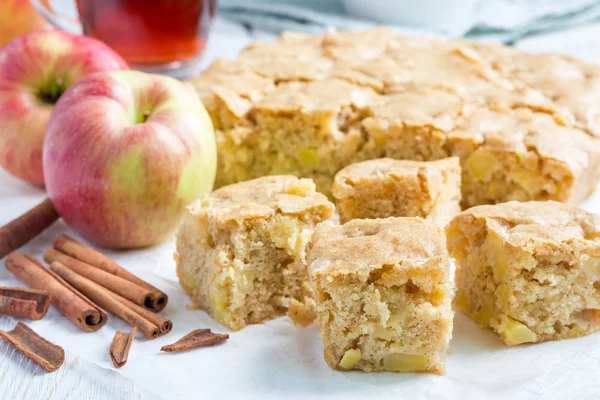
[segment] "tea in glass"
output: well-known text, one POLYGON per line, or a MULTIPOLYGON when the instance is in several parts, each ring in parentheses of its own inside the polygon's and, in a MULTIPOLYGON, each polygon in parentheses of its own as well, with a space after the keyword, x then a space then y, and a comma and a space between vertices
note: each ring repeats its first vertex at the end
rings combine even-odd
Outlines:
POLYGON ((77 0, 77 6, 83 28, 85 34, 103 41, 119 53, 135 68, 152 71, 180 70, 188 65, 192 65, 203 52, 211 24, 215 14, 217 0, 77 0))

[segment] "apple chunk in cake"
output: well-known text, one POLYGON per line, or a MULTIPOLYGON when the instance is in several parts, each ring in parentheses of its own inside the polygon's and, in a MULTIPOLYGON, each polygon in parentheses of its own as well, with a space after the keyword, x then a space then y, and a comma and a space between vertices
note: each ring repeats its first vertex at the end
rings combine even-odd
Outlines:
POLYGON ((309 273, 316 293, 317 311, 321 337, 324 342, 324 360, 334 369, 348 370, 443 373, 446 353, 451 336, 453 315, 450 304, 449 263, 443 231, 435 223, 419 218, 390 218, 383 219, 355 219, 341 226, 330 223, 321 224, 312 236, 308 252, 309 273))
POLYGON ((595 332, 600 328, 600 224, 599 216, 549 200, 549 202, 510 202, 493 206, 475 207, 458 214, 447 227, 448 248, 457 261, 456 284, 458 290, 454 301, 459 309, 483 326, 492 328, 507 345, 571 338, 595 332))
POLYGON ((425 162, 389 159, 389 158, 370 160, 350 165, 337 173, 331 190, 339 212, 341 223, 358 218, 419 217, 433 220, 443 225, 459 212, 461 173, 458 156, 437 161, 425 162))
POLYGON ((314 302, 305 263, 306 244, 318 223, 334 218, 334 207, 325 196, 315 191, 315 185, 310 179, 300 179, 290 176, 270 176, 221 188, 189 206, 178 235, 176 255, 178 275, 182 286, 197 306, 205 310, 217 320, 232 329, 238 330, 249 324, 260 323, 284 314, 292 302, 299 302, 309 307, 314 302))

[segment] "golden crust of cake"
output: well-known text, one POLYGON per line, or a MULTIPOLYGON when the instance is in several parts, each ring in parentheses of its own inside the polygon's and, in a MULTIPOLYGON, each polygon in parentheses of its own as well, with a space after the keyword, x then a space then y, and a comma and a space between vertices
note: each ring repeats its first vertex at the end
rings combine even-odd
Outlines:
POLYGON ((421 218, 391 218, 381 219, 355 219, 341 226, 327 222, 319 225, 313 234, 307 261, 313 273, 344 274, 351 272, 348 268, 353 265, 364 267, 367 272, 371 268, 379 268, 383 265, 391 265, 398 264, 400 269, 408 271, 415 268, 427 267, 429 260, 440 260, 446 253, 444 236, 439 233, 443 231, 434 224, 421 218))
MULTIPOLYGON (((280 85, 344 80, 357 89, 368 87, 383 95, 419 91, 423 89, 438 90, 468 98, 470 94, 483 94, 498 92, 508 97, 525 89, 533 91, 536 97, 557 110, 562 104, 551 101, 563 88, 562 83, 577 84, 572 92, 590 93, 578 102, 585 101, 591 110, 600 103, 600 96, 592 96, 594 83, 600 79, 600 67, 565 56, 552 54, 534 55, 509 47, 472 42, 422 38, 403 36, 382 28, 358 32, 329 32, 323 35, 284 33, 279 40, 271 43, 256 42, 243 51, 235 61, 218 60, 202 76, 189 80, 204 97, 210 97, 215 87, 225 87, 242 98, 258 104, 261 98, 280 85)), ((329 103, 329 109, 336 109, 336 87, 330 87, 326 84, 319 93, 322 108, 329 103)), ((309 97, 300 100, 291 95, 290 99, 299 106, 305 104, 310 108, 314 100, 309 97)), ((428 102, 433 106, 438 101, 433 99, 428 102)), ((583 126, 594 121, 582 121, 583 126)), ((575 93, 569 95, 576 100, 575 93)))
POLYGON ((460 157, 463 170, 462 200, 464 207, 513 200, 554 200, 576 205, 591 194, 600 175, 600 67, 559 55, 532 55, 511 47, 472 42, 407 37, 382 28, 358 32, 328 32, 322 35, 286 33, 273 43, 255 43, 243 51, 235 61, 219 60, 200 77, 191 80, 205 104, 216 128, 219 156, 219 171, 215 185, 220 186, 265 175, 286 174, 312 178, 320 191, 327 194, 336 171, 355 162, 384 157, 429 161, 454 156, 460 157), (469 158, 481 150, 474 161, 469 158))
POLYGON ((351 182, 355 180, 366 179, 373 177, 380 177, 385 175, 392 176, 399 176, 416 173, 420 174, 429 175, 433 174, 442 169, 460 170, 459 159, 455 157, 431 162, 425 162, 406 160, 398 160, 386 158, 371 160, 353 164, 340 170, 336 176, 341 178, 337 185, 343 186, 342 178, 351 182))
POLYGON ((221 222, 232 220, 240 221, 267 217, 276 213, 301 215, 307 211, 313 212, 320 209, 323 214, 332 214, 333 206, 324 195, 315 191, 315 184, 309 179, 301 179, 291 176, 269 176, 227 186, 215 191, 209 196, 192 204, 189 208, 190 214, 206 213, 215 217, 221 222))
POLYGON ((600 100, 600 70, 597 66, 569 56, 557 54, 530 54, 511 47, 471 42, 467 45, 475 48, 477 52, 487 59, 490 64, 503 75, 511 76, 517 86, 531 86, 553 100, 554 104, 568 109, 576 118, 576 125, 580 127, 596 137, 600 136, 599 126, 597 121, 598 107, 600 100))
POLYGON ((335 199, 341 222, 359 218, 420 217, 433 220, 443 226, 456 214, 460 211, 460 196, 461 169, 458 157, 454 157, 430 162, 402 160, 386 158, 365 161, 353 164, 340 170, 335 176, 331 191, 335 199))
POLYGON ((544 252, 551 253, 559 246, 568 246, 574 251, 581 251, 586 248, 597 249, 600 256, 600 244, 598 240, 600 236, 600 216, 575 207, 570 207, 561 203, 550 201, 545 202, 509 202, 491 206, 477 206, 469 209, 456 216, 457 220, 464 218, 473 218, 483 221, 489 230, 496 232, 501 238, 514 246, 520 247, 530 252, 535 252, 537 256, 544 252))
POLYGON ((295 82, 285 83, 278 85, 277 89, 267 94, 255 104, 255 111, 260 112, 277 114, 312 113, 334 114, 338 112, 344 107, 350 106, 361 108, 368 104, 373 102, 376 97, 376 93, 370 89, 355 86, 343 80, 332 79, 324 81, 316 81, 307 83, 295 82))

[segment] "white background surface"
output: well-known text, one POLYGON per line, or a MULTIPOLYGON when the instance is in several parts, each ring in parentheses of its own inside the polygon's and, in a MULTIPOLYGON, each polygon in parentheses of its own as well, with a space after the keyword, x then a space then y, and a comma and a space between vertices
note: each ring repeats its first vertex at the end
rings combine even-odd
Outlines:
MULTIPOLYGON (((59 371, 48 374, 4 343, 0 343, 0 399, 173 399, 177 398, 260 399, 280 398, 295 399, 409 398, 413 399, 496 398, 596 399, 600 397, 600 334, 565 341, 507 348, 491 332, 482 330, 465 317, 457 315, 446 375, 336 372, 329 369, 322 358, 322 347, 315 327, 296 329, 286 317, 232 333, 230 340, 221 345, 173 354, 159 352, 160 346, 171 343, 195 328, 210 328, 217 332, 228 332, 201 311, 185 309, 190 302, 177 283, 172 256, 174 245, 173 240, 151 249, 129 252, 106 252, 129 270, 169 293, 169 303, 162 315, 173 319, 173 333, 150 342, 139 333, 133 344, 127 365, 116 372, 109 359, 108 348, 116 330, 130 330, 125 322, 111 315, 107 326, 94 333, 84 333, 52 307, 42 321, 24 321, 44 337, 66 349, 68 359, 59 371)), ((518 45, 532 51, 561 51, 600 62, 600 51, 595 43, 600 31, 598 25, 523 41, 518 45)), ((17 180, 0 170, 0 226, 20 215, 43 199, 44 191, 17 180)), ((231 57, 256 38, 267 39, 272 36, 264 33, 251 33, 242 27, 218 20, 203 62, 204 67, 218 56, 231 57)), ((41 258, 43 251, 51 246, 51 238, 58 233, 77 235, 60 221, 20 250, 41 258)), ((0 265, 0 285, 23 285, 0 265)), ((582 205, 588 210, 600 212, 600 193, 582 205)), ((17 321, 8 317, 0 317, 0 329, 11 329, 17 321)))

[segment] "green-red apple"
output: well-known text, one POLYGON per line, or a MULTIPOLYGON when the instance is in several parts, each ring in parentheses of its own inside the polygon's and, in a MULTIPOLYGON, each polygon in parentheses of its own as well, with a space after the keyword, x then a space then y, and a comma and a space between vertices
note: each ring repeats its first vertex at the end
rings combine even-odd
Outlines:
POLYGON ((172 78, 133 71, 116 71, 93 74, 82 79, 67 90, 57 103, 49 121, 44 146, 44 174, 47 191, 59 215, 72 227, 86 238, 102 246, 114 248, 134 248, 152 245, 161 241, 175 230, 185 207, 195 199, 211 191, 216 173, 216 144, 211 120, 194 90, 186 84, 172 78))
POLYGON ((127 69, 127 64, 119 55, 100 41, 86 37, 72 35, 58 31, 28 33, 13 40, 0 50, 0 165, 17 177, 36 184, 43 184, 42 159, 42 146, 47 123, 55 103, 62 93, 72 84, 84 76, 94 72, 127 69))

